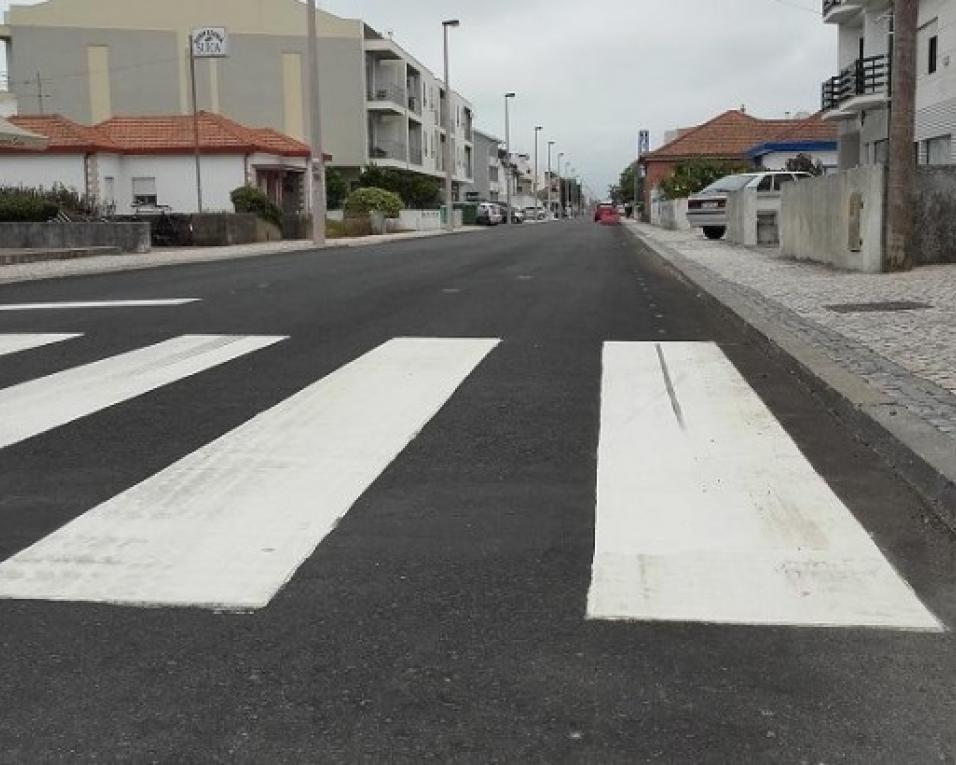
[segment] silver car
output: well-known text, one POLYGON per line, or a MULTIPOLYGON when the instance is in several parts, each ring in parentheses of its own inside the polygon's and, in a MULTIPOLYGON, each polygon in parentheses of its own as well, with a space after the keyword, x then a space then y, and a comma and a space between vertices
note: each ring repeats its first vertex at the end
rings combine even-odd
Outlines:
POLYGON ((691 226, 703 229, 704 235, 710 239, 720 239, 725 235, 727 224, 727 203, 728 195, 746 188, 755 189, 758 193, 767 192, 780 192, 785 184, 805 178, 811 177, 809 173, 784 171, 766 171, 725 176, 696 194, 689 196, 687 218, 691 226))

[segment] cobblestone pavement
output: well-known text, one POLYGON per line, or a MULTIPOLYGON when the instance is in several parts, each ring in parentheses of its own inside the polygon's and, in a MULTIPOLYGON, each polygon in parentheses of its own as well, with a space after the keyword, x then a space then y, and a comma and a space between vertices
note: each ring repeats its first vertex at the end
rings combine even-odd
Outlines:
POLYGON ((823 266, 784 258, 775 250, 750 249, 707 240, 696 232, 669 231, 643 224, 627 223, 651 241, 668 247, 661 254, 678 266, 687 261, 705 269, 721 283, 777 323, 823 350, 827 356, 942 432, 956 438, 956 266, 928 266, 904 274, 874 275, 843 272, 823 266), (930 307, 916 310, 836 312, 829 307, 882 302, 908 302, 925 304, 930 307))

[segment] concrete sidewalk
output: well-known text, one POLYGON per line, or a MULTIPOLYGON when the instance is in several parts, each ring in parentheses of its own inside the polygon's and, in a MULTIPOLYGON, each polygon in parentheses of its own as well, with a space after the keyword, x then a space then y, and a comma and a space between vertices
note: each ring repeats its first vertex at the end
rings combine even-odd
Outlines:
POLYGON ((776 250, 752 249, 707 240, 695 232, 677 232, 628 221, 626 228, 710 296, 729 308, 775 347, 790 356, 805 373, 832 392, 832 401, 839 412, 856 420, 862 437, 892 462, 899 472, 927 498, 951 527, 956 529, 956 266, 923 267, 906 274, 873 275, 835 271, 827 267, 783 258, 776 250))
MULTIPOLYGON (((159 248, 146 255, 128 254, 96 256, 72 260, 56 260, 0 266, 0 284, 151 268, 291 253, 314 251, 312 241, 296 240, 221 247, 189 248, 159 248)), ((451 235, 444 230, 367 236, 359 238, 329 240, 327 251, 368 247, 387 243, 451 235)), ((476 226, 467 226, 455 230, 454 235, 480 232, 488 229, 476 226)))

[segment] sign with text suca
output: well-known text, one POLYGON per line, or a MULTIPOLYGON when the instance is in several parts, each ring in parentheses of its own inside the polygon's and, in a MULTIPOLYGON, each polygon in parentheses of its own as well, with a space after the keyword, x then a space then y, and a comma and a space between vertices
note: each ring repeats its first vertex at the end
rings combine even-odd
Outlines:
POLYGON ((195 58, 221 58, 228 56, 228 37, 225 27, 200 27, 192 30, 192 50, 195 58))

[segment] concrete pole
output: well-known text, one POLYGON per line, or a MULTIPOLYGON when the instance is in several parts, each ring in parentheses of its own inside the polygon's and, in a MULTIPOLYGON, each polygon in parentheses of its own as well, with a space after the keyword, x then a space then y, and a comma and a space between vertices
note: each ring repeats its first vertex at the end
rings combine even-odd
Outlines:
POLYGON ((321 127, 320 88, 319 72, 317 16, 316 0, 307 0, 307 35, 308 39, 307 54, 308 73, 307 80, 310 121, 310 139, 311 149, 307 179, 310 190, 313 241, 316 247, 326 247, 326 217, 327 211, 325 166, 321 127))
POLYGON ((198 214, 203 214, 203 196, 202 185, 200 126, 199 121, 194 41, 191 32, 188 52, 190 66, 191 88, 192 121, 197 200, 197 210, 198 214))
POLYGON ((913 266, 914 231, 913 220, 913 201, 915 182, 915 163, 913 146, 915 135, 916 59, 919 0, 895 0, 893 57, 892 62, 892 110, 890 116, 889 151, 889 170, 887 184, 887 226, 885 271, 910 271, 913 266))
POLYGON ((506 193, 507 217, 506 219, 509 224, 513 223, 512 212, 512 180, 513 176, 512 171, 511 153, 510 132, 510 124, 509 101, 517 95, 514 92, 505 94, 505 129, 506 151, 506 170, 507 188, 506 193))
POLYGON ((564 203, 564 180, 562 170, 562 159, 565 153, 561 152, 558 154, 557 167, 557 173, 559 180, 559 211, 558 218, 563 219, 565 210, 564 203))
POLYGON ((552 213, 552 186, 553 184, 551 158, 552 148, 556 142, 550 140, 548 143, 548 162, 547 185, 547 219, 550 221, 552 213))
POLYGON ((534 177, 533 190, 535 202, 535 220, 537 223, 538 217, 539 204, 538 191, 538 175, 539 171, 538 162, 538 138, 539 132, 544 128, 541 126, 536 126, 534 132, 534 177))
POLYGON ((444 155, 445 171, 446 227, 449 232, 454 230, 453 175, 454 171, 454 140, 453 125, 451 117, 452 107, 452 93, 450 80, 449 51, 449 28, 459 26, 459 20, 442 21, 444 38, 444 73, 446 97, 446 104, 444 124, 446 139, 444 155))

